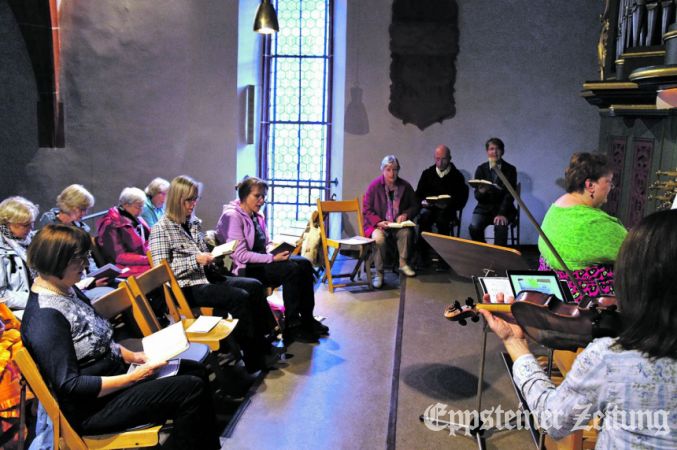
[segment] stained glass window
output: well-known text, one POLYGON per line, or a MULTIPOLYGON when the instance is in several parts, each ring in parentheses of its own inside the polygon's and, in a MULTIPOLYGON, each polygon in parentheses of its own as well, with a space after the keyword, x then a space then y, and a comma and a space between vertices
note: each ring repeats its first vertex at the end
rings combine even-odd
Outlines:
POLYGON ((264 65, 261 154, 261 176, 270 182, 266 211, 271 235, 297 223, 306 223, 318 197, 325 200, 329 180, 331 108, 332 36, 333 0, 285 0, 273 2, 277 12, 280 30, 277 34, 266 37, 264 43, 264 65))

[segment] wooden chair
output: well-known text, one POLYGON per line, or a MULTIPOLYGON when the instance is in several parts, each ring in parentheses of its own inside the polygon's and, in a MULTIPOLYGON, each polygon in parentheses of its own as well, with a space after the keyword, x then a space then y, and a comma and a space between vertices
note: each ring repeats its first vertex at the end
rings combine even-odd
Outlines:
POLYGON ((325 268, 324 278, 328 280, 329 291, 333 293, 335 288, 359 285, 365 285, 372 289, 371 271, 368 265, 374 244, 373 239, 364 236, 362 211, 360 205, 359 198, 350 200, 338 201, 325 201, 317 200, 317 210, 319 219, 325 268), (354 214, 357 221, 357 234, 350 239, 329 239, 327 233, 327 220, 331 213, 354 214), (335 274, 331 272, 337 257, 342 249, 350 248, 354 250, 356 246, 358 250, 358 255, 353 271, 335 274), (366 274, 366 281, 356 281, 355 278, 364 266, 366 274), (350 278, 350 282, 339 284, 334 283, 334 278, 346 278, 350 278), (334 250, 330 256, 330 249, 334 250))
POLYGON ((53 424, 54 436, 53 445, 55 449, 61 448, 78 450, 95 449, 114 449, 156 446, 159 441, 160 425, 151 426, 147 428, 102 435, 90 436, 80 436, 72 427, 62 412, 55 397, 49 389, 27 349, 22 348, 15 355, 14 359, 30 388, 44 407, 53 424))
MULTIPOLYGON (((213 315, 213 308, 207 307, 200 307, 199 310, 200 314, 205 315, 213 315)), ((147 258, 149 262, 149 264, 152 268, 154 265, 152 255, 150 250, 149 249, 146 253, 147 258)), ((171 314, 171 309, 170 312, 171 314)))
MULTIPOLYGON (((117 289, 99 298, 93 305, 94 309, 103 317, 110 320, 131 309, 133 318, 136 325, 144 337, 162 329, 154 315, 150 304, 143 298, 134 299, 131 290, 126 282, 122 282, 117 289)), ((210 355, 210 349, 207 345, 198 343, 191 342, 189 348, 177 356, 177 358, 190 360, 205 363, 210 355)), ((134 351, 142 351, 142 344, 140 338, 132 338, 120 342, 126 347, 134 351)))
MULTIPOLYGON (((516 212, 514 219, 508 223, 508 242, 510 246, 520 246, 520 214, 521 212, 519 203, 517 203, 516 212)), ((516 183, 515 189, 518 194, 521 194, 521 183, 516 183)), ((494 242, 495 238, 494 235, 485 238, 494 242)), ((495 226, 489 225, 493 228, 495 226)))
MULTIPOLYGON (((162 288, 168 309, 175 322, 182 321, 185 329, 189 327, 195 320, 196 316, 187 301, 167 261, 163 260, 157 266, 138 276, 130 276, 127 280, 133 299, 142 299, 147 302, 147 296, 149 292, 162 288)), ((212 351, 220 350, 223 341, 228 337, 234 328, 222 321, 208 333, 187 333, 189 341, 207 344, 212 351)))

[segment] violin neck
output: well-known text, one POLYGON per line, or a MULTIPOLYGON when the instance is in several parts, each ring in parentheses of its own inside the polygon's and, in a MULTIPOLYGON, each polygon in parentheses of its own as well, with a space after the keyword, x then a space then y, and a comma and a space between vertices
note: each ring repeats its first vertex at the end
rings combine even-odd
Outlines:
POLYGON ((479 303, 475 305, 478 310, 486 310, 492 312, 505 312, 509 313, 511 310, 511 304, 503 303, 479 303))

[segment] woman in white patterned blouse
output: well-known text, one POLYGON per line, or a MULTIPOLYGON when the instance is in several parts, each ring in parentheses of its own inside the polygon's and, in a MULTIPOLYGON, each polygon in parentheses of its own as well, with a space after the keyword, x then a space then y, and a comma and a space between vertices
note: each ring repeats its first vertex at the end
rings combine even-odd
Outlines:
POLYGON ((590 419, 596 415, 602 418, 596 448, 608 449, 637 448, 677 448, 677 321, 677 297, 673 284, 677 277, 677 209, 655 213, 647 217, 629 233, 621 248, 616 264, 616 291, 624 329, 617 338, 601 338, 593 340, 577 358, 562 384, 557 387, 549 380, 530 352, 523 331, 519 326, 510 324, 486 311, 481 311, 493 331, 500 337, 513 360, 513 377, 532 411, 541 421, 546 432, 557 440, 587 425, 590 419))

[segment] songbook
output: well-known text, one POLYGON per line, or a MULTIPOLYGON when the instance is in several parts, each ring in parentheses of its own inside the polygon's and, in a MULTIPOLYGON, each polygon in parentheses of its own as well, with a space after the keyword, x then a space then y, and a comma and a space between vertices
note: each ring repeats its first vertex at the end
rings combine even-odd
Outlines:
POLYGON ((131 269, 127 268, 122 268, 122 269, 111 263, 108 263, 100 268, 89 273, 88 276, 82 279, 75 284, 79 289, 84 290, 94 287, 97 280, 102 279, 112 280, 122 275, 123 276, 131 269))
POLYGON ((387 228, 394 229, 398 229, 410 227, 415 227, 416 225, 413 221, 409 220, 405 220, 407 221, 399 222, 389 222, 387 226, 387 228))
MULTIPOLYGON (((180 359, 173 359, 168 361, 166 365, 159 368, 157 370, 149 379, 158 379, 167 377, 175 375, 178 373, 180 366, 180 359)), ((127 373, 130 374, 137 370, 142 364, 131 363, 127 373)))
POLYGON ((212 316, 202 315, 186 329, 186 332, 193 333, 206 333, 212 330, 223 318, 220 316, 212 316))
POLYGON ((99 279, 105 278, 108 279, 115 278, 129 271, 129 268, 122 268, 122 269, 111 263, 109 263, 95 270, 88 273, 88 278, 99 279))
POLYGON ((296 248, 296 246, 288 242, 283 242, 279 243, 273 243, 269 250, 269 253, 276 255, 283 252, 288 251, 289 253, 293 252, 296 248))
POLYGON ((182 322, 178 322, 145 337, 142 340, 143 351, 146 355, 148 362, 155 361, 167 361, 177 356, 184 351, 188 349, 189 343, 182 322))
POLYGON ((336 242, 338 242, 343 245, 350 245, 359 246, 372 243, 375 242, 374 239, 361 236, 357 235, 359 236, 355 236, 348 238, 341 239, 336 242))
POLYGON ((442 195, 433 196, 429 196, 425 198, 426 201, 430 203, 449 200, 451 199, 451 196, 446 194, 440 194, 442 195))
POLYGON ((470 179, 469 181, 468 179, 468 184, 476 188, 482 186, 489 187, 493 187, 497 189, 501 188, 496 184, 488 180, 480 179, 470 179))
POLYGON ((211 253, 215 258, 225 256, 233 253, 238 243, 238 240, 233 240, 223 244, 219 245, 213 248, 211 253))

